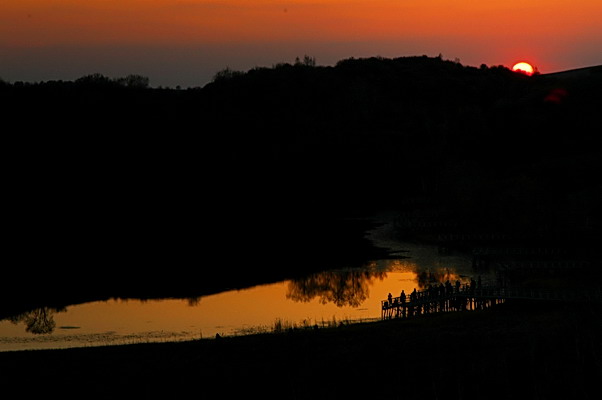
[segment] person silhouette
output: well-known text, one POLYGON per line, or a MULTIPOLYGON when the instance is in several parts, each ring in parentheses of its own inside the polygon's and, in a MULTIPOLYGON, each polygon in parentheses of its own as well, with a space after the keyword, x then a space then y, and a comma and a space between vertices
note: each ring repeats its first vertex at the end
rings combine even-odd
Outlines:
POLYGON ((402 304, 405 304, 406 302, 406 295, 404 290, 402 290, 400 296, 400 300, 402 304))
POLYGON ((388 295, 388 302, 390 306, 392 303, 392 295, 390 292, 388 295))

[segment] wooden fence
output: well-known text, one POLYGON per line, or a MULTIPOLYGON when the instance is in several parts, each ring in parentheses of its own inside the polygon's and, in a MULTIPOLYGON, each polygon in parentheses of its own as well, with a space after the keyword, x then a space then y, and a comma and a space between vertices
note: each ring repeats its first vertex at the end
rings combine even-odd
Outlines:
POLYGON ((472 310, 488 308, 493 305, 502 303, 510 299, 582 302, 602 302, 602 290, 553 290, 509 287, 465 285, 453 287, 449 286, 437 286, 424 290, 401 295, 381 301, 381 319, 387 319, 399 317, 405 318, 428 313, 472 310))

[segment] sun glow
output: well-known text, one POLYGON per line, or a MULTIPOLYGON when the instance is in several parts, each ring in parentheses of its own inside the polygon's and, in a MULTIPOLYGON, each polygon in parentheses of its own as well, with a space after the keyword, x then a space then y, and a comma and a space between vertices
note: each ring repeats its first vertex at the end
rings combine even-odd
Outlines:
POLYGON ((535 71, 533 67, 529 63, 525 62, 520 62, 515 64, 512 68, 513 71, 525 74, 529 76, 533 75, 535 71))

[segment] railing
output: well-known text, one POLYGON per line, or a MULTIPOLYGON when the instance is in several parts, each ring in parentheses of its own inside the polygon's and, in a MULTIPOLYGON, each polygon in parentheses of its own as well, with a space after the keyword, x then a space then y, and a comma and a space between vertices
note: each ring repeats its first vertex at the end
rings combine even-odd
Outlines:
POLYGON ((464 285, 457 287, 436 287, 420 291, 416 291, 405 295, 405 300, 400 296, 381 301, 381 317, 385 319, 396 317, 403 317, 434 312, 471 310, 486 308, 510 299, 558 301, 602 302, 602 289, 594 290, 564 290, 564 291, 515 287, 485 286, 464 285))

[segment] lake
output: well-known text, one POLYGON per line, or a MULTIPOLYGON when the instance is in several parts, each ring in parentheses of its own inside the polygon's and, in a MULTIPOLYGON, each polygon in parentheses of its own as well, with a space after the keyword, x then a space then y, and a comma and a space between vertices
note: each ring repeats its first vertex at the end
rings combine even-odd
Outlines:
MULTIPOLYGON (((409 294, 414 288, 421 289, 430 283, 460 280, 465 283, 472 277, 472 258, 459 254, 440 254, 436 246, 399 242, 393 239, 389 227, 385 225, 372 231, 370 237, 376 245, 391 248, 400 258, 369 261, 361 268, 331 270, 313 274, 302 279, 285 281, 189 299, 166 299, 148 300, 116 299, 73 305, 60 310, 44 308, 32 311, 9 320, 0 321, 0 351, 59 348, 152 342, 161 342, 209 338, 219 335, 235 335, 276 331, 293 327, 322 327, 340 323, 370 321, 381 318, 381 301, 390 293, 398 297, 402 289, 409 294)), ((493 280, 494 276, 483 276, 483 281, 493 280)))

